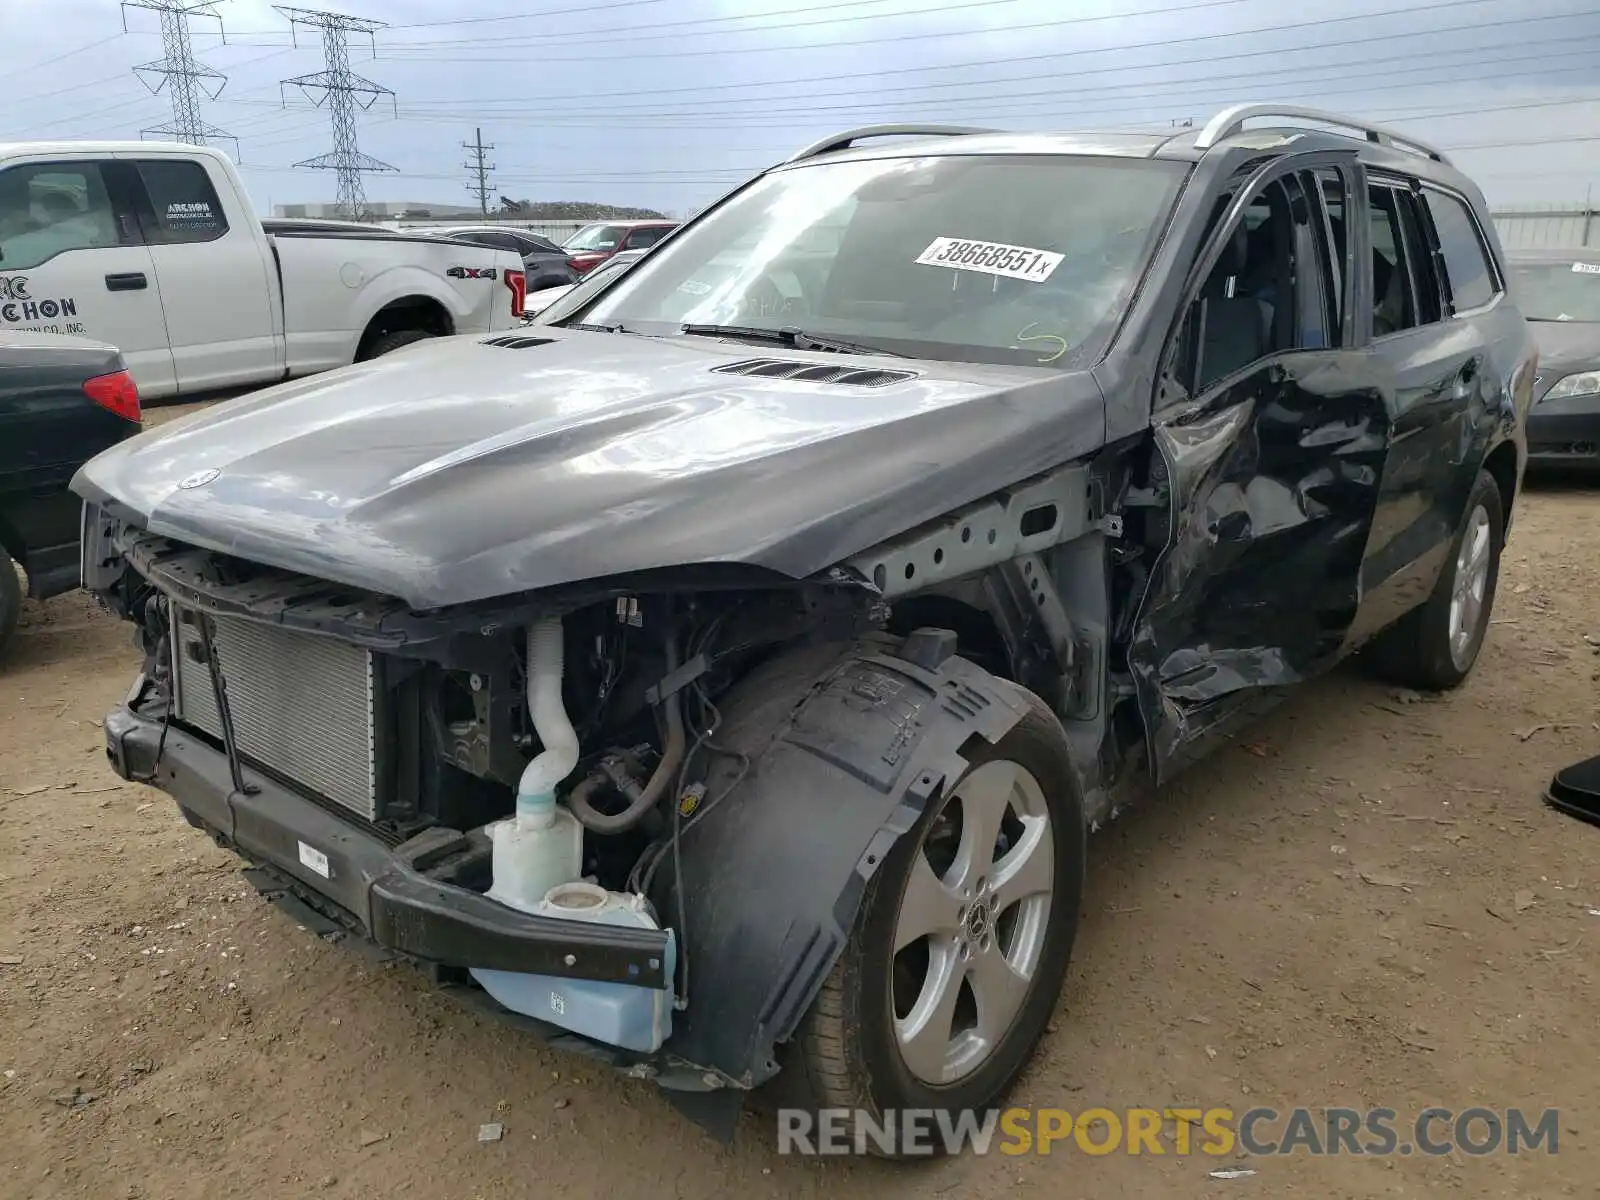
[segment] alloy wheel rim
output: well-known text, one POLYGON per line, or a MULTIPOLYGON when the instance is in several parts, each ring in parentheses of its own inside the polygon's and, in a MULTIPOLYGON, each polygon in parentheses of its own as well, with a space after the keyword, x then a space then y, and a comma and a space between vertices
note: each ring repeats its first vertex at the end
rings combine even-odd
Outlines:
POLYGON ((1449 616, 1449 648, 1453 664, 1459 670, 1465 670, 1470 664, 1474 651, 1474 642, 1482 619, 1489 576, 1491 532, 1488 513, 1481 504, 1472 509, 1458 552, 1452 588, 1449 616))
POLYGON ((908 1070, 923 1083, 948 1086, 973 1073, 991 1058, 1014 1025, 1043 956, 1055 886, 1054 838, 1043 790, 1032 773, 1012 761, 996 759, 969 772, 954 789, 919 844, 896 918, 889 998, 897 1047, 908 1070))

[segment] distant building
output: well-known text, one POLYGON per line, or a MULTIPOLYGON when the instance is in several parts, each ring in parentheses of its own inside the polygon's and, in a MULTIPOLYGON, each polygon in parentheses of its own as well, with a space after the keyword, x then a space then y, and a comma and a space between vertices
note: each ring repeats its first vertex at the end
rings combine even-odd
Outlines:
MULTIPOLYGON (((368 203, 367 209, 374 217, 387 220, 440 218, 460 220, 480 218, 480 210, 474 206, 432 202, 374 201, 368 203)), ((273 215, 280 218, 341 219, 347 216, 335 203, 307 203, 303 204, 274 204, 273 215)))

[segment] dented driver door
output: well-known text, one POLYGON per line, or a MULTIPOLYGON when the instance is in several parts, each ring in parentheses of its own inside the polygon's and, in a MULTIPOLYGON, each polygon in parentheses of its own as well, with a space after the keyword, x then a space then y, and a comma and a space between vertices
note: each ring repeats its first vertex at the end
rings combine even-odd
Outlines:
POLYGON ((1165 781, 1223 731, 1288 685, 1315 676, 1337 659, 1358 606, 1360 573, 1388 442, 1388 419, 1375 361, 1357 351, 1352 299, 1365 286, 1348 239, 1331 221, 1322 195, 1330 179, 1351 190, 1362 173, 1351 154, 1322 152, 1287 157, 1258 172, 1231 197, 1196 262, 1165 355, 1153 421, 1152 485, 1167 509, 1148 535, 1156 554, 1129 653, 1155 777, 1165 781))

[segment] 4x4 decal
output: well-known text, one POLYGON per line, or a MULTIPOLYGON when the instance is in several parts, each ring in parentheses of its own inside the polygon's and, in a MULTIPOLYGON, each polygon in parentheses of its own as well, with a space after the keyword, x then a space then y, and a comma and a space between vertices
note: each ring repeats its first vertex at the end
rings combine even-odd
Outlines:
POLYGON ((445 273, 448 277, 460 279, 495 279, 498 275, 497 269, 492 267, 486 268, 454 266, 447 269, 445 273))

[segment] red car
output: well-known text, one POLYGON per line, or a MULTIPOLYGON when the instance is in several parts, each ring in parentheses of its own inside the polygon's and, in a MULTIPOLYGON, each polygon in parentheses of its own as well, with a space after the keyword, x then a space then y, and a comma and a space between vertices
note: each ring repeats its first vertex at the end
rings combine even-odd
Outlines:
POLYGON ((677 227, 677 222, 657 220, 595 222, 580 229, 562 245, 569 255, 568 266, 581 276, 622 250, 640 250, 654 245, 677 227))

